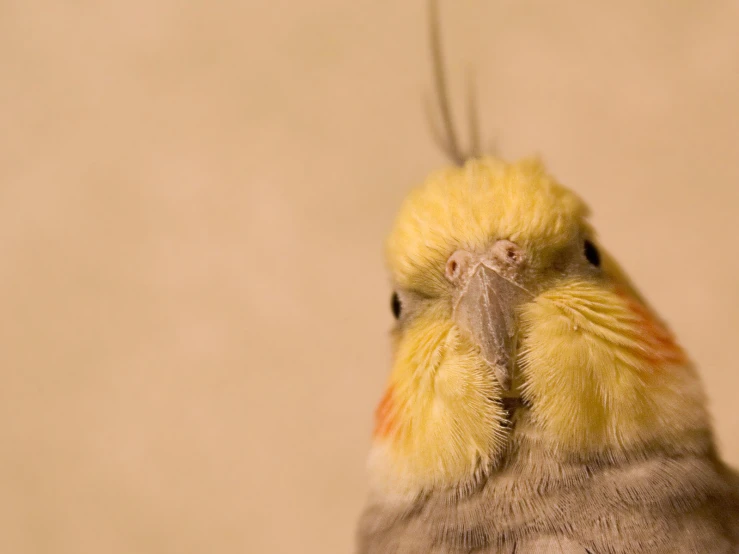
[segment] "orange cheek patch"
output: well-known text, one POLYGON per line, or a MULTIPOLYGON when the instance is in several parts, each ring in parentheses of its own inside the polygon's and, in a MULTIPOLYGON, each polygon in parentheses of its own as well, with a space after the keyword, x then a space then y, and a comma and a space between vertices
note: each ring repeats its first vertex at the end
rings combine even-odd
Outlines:
POLYGON ((373 436, 376 437, 387 437, 395 427, 395 419, 393 411, 394 406, 393 395, 393 387, 389 385, 375 411, 375 426, 373 436))
POLYGON ((674 366, 685 365, 688 361, 684 351, 676 342, 672 334, 659 320, 655 318, 645 306, 622 288, 618 288, 616 292, 626 303, 627 307, 636 317, 635 329, 641 344, 640 353, 642 358, 652 367, 662 369, 668 366, 674 366))

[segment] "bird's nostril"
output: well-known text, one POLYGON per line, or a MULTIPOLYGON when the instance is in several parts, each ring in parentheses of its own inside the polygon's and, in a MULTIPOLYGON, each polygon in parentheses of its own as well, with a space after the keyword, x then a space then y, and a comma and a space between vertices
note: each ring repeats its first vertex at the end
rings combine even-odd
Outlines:
POLYGON ((459 274, 459 264, 457 260, 452 257, 447 263, 446 269, 445 273, 448 280, 452 281, 456 280, 459 274))
POLYGON ((465 270, 465 265, 470 257, 469 253, 460 250, 451 255, 446 264, 445 271, 445 275, 448 280, 453 283, 458 281, 465 270))
POLYGON ((502 239, 497 241, 493 248, 493 255, 497 255, 498 259, 502 261, 504 260, 511 264, 520 265, 524 260, 525 256, 521 248, 516 244, 508 240, 502 239))

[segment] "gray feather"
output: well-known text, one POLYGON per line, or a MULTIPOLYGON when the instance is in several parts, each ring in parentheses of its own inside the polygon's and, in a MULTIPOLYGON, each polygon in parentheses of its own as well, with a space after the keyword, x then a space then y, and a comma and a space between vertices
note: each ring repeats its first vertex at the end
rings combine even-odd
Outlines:
POLYGON ((535 434, 526 431, 526 421, 519 421, 504 466, 471 493, 460 489, 431 492, 406 504, 388 504, 380 497, 371 501, 360 522, 358 554, 424 554, 499 553, 514 554, 550 552, 605 554, 680 554, 684 553, 719 554, 739 553, 739 478, 721 463, 714 454, 710 435, 698 435, 669 450, 662 447, 579 460, 556 457, 551 445, 541 444, 535 434))

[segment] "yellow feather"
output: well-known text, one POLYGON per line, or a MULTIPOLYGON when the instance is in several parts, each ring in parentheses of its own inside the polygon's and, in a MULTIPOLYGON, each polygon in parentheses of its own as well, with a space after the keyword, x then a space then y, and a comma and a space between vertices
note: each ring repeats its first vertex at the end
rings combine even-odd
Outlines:
POLYGON ((642 446, 657 441, 677 440, 682 433, 706 428, 707 420, 701 388, 694 370, 674 343, 652 344, 653 326, 661 325, 647 316, 636 313, 624 297, 608 287, 593 283, 575 281, 565 283, 542 294, 535 301, 524 306, 521 315, 522 341, 523 347, 519 358, 524 379, 523 395, 530 403, 537 422, 549 435, 550 442, 565 450, 585 455, 593 452, 642 446), (664 360, 658 359, 661 349, 665 350, 664 360))
POLYGON ((450 254, 458 248, 475 249, 501 237, 517 242, 529 252, 532 266, 549 264, 551 254, 572 239, 581 229, 581 224, 588 211, 586 205, 574 194, 560 185, 547 174, 542 163, 536 159, 528 159, 511 164, 492 158, 469 160, 463 168, 450 168, 431 175, 423 186, 411 192, 403 204, 387 244, 387 256, 394 281, 400 286, 430 295, 437 295, 446 290, 447 285, 443 278, 443 267, 450 254))
POLYGON ((422 488, 450 486, 473 474, 479 466, 487 468, 504 446, 504 435, 501 425, 504 415, 502 407, 492 399, 500 397, 499 386, 472 344, 461 336, 450 320, 448 308, 438 304, 420 317, 406 330, 398 347, 388 389, 391 396, 387 405, 385 426, 376 438, 372 463, 384 482, 395 492, 412 491, 422 488))

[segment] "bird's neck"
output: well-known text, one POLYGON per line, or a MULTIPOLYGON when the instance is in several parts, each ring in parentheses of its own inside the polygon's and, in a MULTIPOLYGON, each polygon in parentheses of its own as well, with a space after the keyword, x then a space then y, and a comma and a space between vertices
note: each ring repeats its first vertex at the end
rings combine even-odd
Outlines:
MULTIPOLYGON (((527 536, 533 528, 544 528, 555 534, 569 535, 572 527, 596 526, 602 522, 622 521, 631 525, 638 518, 653 515, 655 511, 690 510, 708 502, 719 503, 736 492, 727 489, 726 470, 714 455, 710 437, 706 432, 687 437, 684 444, 662 445, 640 451, 614 453, 614 457, 603 456, 587 460, 579 459, 553 447, 525 413, 521 413, 502 464, 474 486, 459 486, 443 490, 430 490, 412 497, 400 498, 396 495, 374 494, 365 515, 367 534, 377 540, 385 533, 415 533, 414 538, 427 536, 428 547, 442 545, 450 551, 478 549, 484 550, 504 538, 514 542, 527 536), (471 522, 476 530, 485 529, 483 533, 471 533, 471 522)), ((623 528, 618 525, 607 525, 600 530, 609 537, 602 542, 615 544, 622 539, 623 528)))
MULTIPOLYGON (((657 441, 632 448, 608 448, 598 451, 584 452, 568 449, 538 424, 529 407, 518 399, 508 399, 503 404, 507 411, 504 427, 508 432, 504 447, 494 455, 483 458, 477 453, 471 455, 456 471, 443 474, 444 481, 434 480, 434 475, 424 463, 430 460, 438 460, 450 455, 448 436, 438 429, 440 436, 448 440, 413 441, 414 452, 408 452, 406 458, 401 457, 404 451, 376 436, 370 463, 375 482, 375 490, 382 496, 395 499, 401 503, 420 497, 432 491, 452 499, 458 499, 490 486, 498 487, 521 479, 553 485, 571 475, 584 475, 618 466, 628 467, 654 460, 715 457, 715 449, 710 429, 697 429, 685 432, 678 441, 657 441)), ((456 427, 452 446, 458 448, 456 455, 474 451, 474 444, 467 443, 467 450, 463 446, 474 430, 456 427)), ((380 412, 388 402, 387 397, 381 405, 380 412)))

